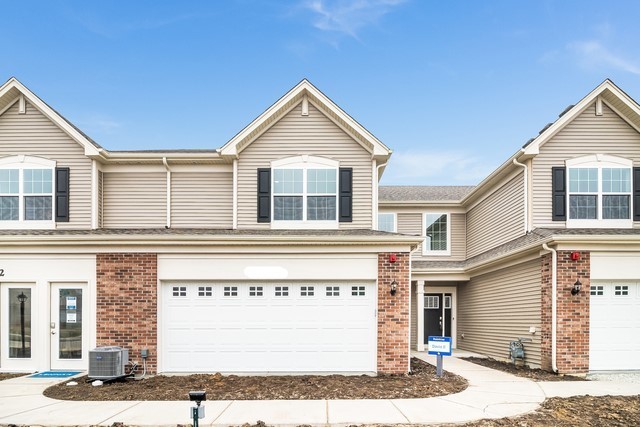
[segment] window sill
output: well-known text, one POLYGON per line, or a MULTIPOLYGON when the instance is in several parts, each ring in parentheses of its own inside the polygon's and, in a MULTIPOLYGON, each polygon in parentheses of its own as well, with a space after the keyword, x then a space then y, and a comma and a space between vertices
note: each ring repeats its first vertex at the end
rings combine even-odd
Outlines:
POLYGON ((277 230, 298 229, 325 229, 329 230, 333 229, 337 230, 339 227, 339 223, 336 221, 271 221, 271 229, 277 230))
POLYGON ((0 229, 7 230, 47 230, 56 228, 56 223, 53 221, 0 221, 0 229))
POLYGON ((600 229, 615 228, 624 229, 633 228, 633 221, 630 219, 607 219, 603 220, 589 219, 568 219, 566 222, 566 227, 569 228, 602 228, 600 229))
POLYGON ((423 256, 427 256, 442 257, 451 256, 451 252, 449 251, 422 251, 423 256))

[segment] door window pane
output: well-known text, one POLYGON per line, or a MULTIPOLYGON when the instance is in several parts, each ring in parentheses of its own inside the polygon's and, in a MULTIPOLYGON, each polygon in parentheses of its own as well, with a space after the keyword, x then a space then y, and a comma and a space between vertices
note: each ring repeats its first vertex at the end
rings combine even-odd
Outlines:
POLYGON ((24 200, 25 204, 25 220, 52 220, 52 197, 48 196, 25 196, 24 200))
POLYGON ((83 302, 82 293, 82 289, 60 289, 59 294, 59 359, 82 359, 82 306, 83 302))
POLYGON ((31 358, 31 289, 27 288, 12 288, 8 290, 9 308, 9 341, 8 345, 10 358, 31 358))
POLYGON ((5 221, 17 221, 19 218, 19 200, 18 196, 0 196, 0 220, 5 221))

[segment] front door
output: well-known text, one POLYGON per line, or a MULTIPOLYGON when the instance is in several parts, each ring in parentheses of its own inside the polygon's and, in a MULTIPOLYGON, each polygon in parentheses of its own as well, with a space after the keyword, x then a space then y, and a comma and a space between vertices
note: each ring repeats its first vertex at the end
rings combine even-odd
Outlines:
POLYGON ((424 342, 427 342, 429 336, 446 336, 451 337, 452 313, 452 295, 449 293, 430 293, 424 295, 424 342))
POLYGON ((22 283, 1 283, 0 288, 0 369, 5 370, 27 371, 33 370, 36 364, 34 356, 33 322, 34 312, 31 307, 35 307, 34 300, 35 295, 34 284, 22 283))
POLYGON ((87 369, 86 319, 86 286, 77 284, 52 284, 51 289, 51 316, 50 320, 51 352, 51 370, 75 369, 87 369))

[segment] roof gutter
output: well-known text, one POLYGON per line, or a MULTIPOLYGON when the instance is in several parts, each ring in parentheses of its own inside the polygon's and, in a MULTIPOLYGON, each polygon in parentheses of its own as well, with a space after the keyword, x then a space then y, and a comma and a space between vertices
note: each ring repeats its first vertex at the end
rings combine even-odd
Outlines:
POLYGON ((546 244, 548 243, 543 243, 542 246, 544 250, 551 252, 552 256, 552 312, 551 337, 551 358, 552 370, 556 373, 558 372, 557 365, 557 348, 556 344, 557 334, 557 251, 546 244))

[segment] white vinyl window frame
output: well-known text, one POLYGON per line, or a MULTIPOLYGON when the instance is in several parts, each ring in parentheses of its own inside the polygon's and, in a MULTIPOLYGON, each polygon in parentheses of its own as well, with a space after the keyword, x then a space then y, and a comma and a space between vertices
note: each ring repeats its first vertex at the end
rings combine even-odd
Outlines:
POLYGON ((386 212, 379 212, 378 215, 377 230, 380 231, 393 232, 393 233, 397 232, 397 217, 396 213, 386 212), (392 226, 390 229, 383 229, 380 225, 384 222, 380 220, 384 217, 388 222, 390 217, 390 222, 392 226))
POLYGON ((271 229, 338 229, 339 225, 338 217, 339 211, 339 199, 338 195, 339 187, 339 162, 328 158, 304 155, 285 158, 271 162, 271 172, 272 176, 271 183, 271 229), (275 192, 275 170, 296 169, 302 170, 302 193, 288 194, 275 192), (275 198, 279 196, 293 196, 302 197, 302 220, 275 220, 275 198), (312 193, 308 191, 308 170, 318 170, 322 169, 335 171, 336 181, 335 193, 312 193), (308 204, 307 202, 309 197, 335 197, 335 217, 330 220, 308 220, 308 204))
POLYGON ((633 161, 628 159, 609 155, 598 154, 596 155, 590 155, 568 160, 565 162, 566 170, 566 207, 567 217, 566 224, 567 228, 633 228, 633 221, 632 217, 633 213, 633 161), (603 200, 606 195, 619 196, 628 196, 629 200, 629 217, 626 219, 607 219, 603 218, 603 200), (604 192, 603 187, 603 169, 625 169, 629 171, 629 191, 604 192), (580 219, 571 217, 571 196, 580 196, 579 195, 596 196, 596 219, 580 219), (589 191, 571 191, 571 181, 572 171, 578 169, 597 169, 597 189, 589 191))
POLYGON ((18 180, 19 186, 18 193, 0 193, 0 196, 10 196, 18 197, 18 220, 0 220, 0 229, 53 229, 56 227, 55 220, 55 174, 56 162, 52 160, 31 156, 19 155, 2 158, 0 160, 0 170, 18 170, 18 180), (40 196, 51 197, 51 220, 25 220, 25 196, 40 196), (25 170, 49 170, 51 174, 51 193, 29 193, 25 192, 24 178, 25 174, 25 170))
POLYGON ((422 230, 422 234, 424 238, 422 251, 425 256, 451 256, 451 217, 450 213, 446 212, 438 211, 439 212, 433 211, 435 212, 428 212, 424 213, 422 217, 423 223, 422 230), (428 218, 433 216, 440 216, 438 217, 446 216, 446 250, 433 250, 428 247, 427 224, 428 218))

